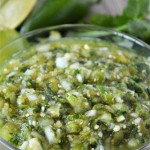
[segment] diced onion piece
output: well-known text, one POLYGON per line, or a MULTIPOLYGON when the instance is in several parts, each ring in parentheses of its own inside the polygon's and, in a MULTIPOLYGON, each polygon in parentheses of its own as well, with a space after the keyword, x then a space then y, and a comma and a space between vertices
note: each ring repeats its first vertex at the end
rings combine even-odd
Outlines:
POLYGON ((44 128, 44 131, 47 139, 49 143, 49 144, 53 144, 55 140, 55 135, 51 127, 49 126, 48 126, 44 128))
POLYGON ((121 116, 117 117, 117 122, 121 122, 125 120, 125 118, 122 114, 121 116))
POLYGON ((78 69, 80 66, 81 65, 77 62, 71 65, 70 66, 71 69, 78 69))
POLYGON ((114 129, 113 130, 114 132, 118 132, 120 130, 120 126, 119 125, 115 125, 114 129))
POLYGON ((128 145, 134 147, 138 144, 136 140, 137 139, 133 139, 133 138, 129 140, 128 145))
POLYGON ((95 116, 96 114, 96 110, 89 110, 91 111, 87 111, 85 115, 89 117, 95 116))
POLYGON ((28 99, 31 101, 33 101, 37 99, 37 96, 34 94, 27 94, 28 99))
POLYGON ((102 138, 103 137, 103 133, 100 131, 98 134, 98 136, 102 138))
POLYGON ((110 113, 105 113, 100 116, 101 121, 107 123, 111 123, 112 121, 112 117, 110 113))
POLYGON ((29 75, 29 76, 33 74, 35 72, 33 70, 29 69, 27 69, 25 73, 25 75, 29 75))
POLYGON ((67 82, 69 81, 63 80, 61 83, 62 87, 67 91, 69 91, 71 88, 71 83, 67 82))
POLYGON ((54 105, 47 109, 47 113, 51 115, 51 117, 54 117, 55 118, 60 116, 60 110, 61 104, 57 104, 55 105, 54 105))
POLYGON ((29 140, 29 149, 32 150, 43 150, 40 143, 39 142, 37 138, 33 138, 29 140))
POLYGON ((19 149, 23 150, 27 150, 26 149, 28 145, 28 141, 24 141, 23 143, 19 148, 19 149))
POLYGON ((134 124, 136 125, 140 124, 141 118, 139 117, 134 120, 134 124))
POLYGON ((134 113, 132 113, 129 115, 135 118, 139 117, 138 116, 138 114, 134 113))
POLYGON ((50 45, 46 44, 47 45, 42 45, 37 47, 37 51, 40 52, 44 52, 49 50, 50 49, 50 45))
POLYGON ((59 57, 57 58, 56 59, 56 66, 60 68, 66 68, 68 66, 68 62, 66 58, 64 57, 59 57))
POLYGON ((77 74, 76 77, 79 82, 83 82, 83 78, 81 74, 77 74))
POLYGON ((103 145, 100 145, 100 150, 104 150, 104 149, 103 145))

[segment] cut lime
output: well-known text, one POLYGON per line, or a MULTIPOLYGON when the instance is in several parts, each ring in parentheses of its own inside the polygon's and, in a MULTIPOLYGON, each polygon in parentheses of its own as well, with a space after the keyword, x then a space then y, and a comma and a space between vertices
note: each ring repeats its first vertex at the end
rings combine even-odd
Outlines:
POLYGON ((7 61, 10 57, 11 58, 14 53, 19 52, 19 51, 25 49, 23 48, 27 47, 28 43, 25 38, 21 38, 17 40, 14 40, 19 37, 20 34, 16 31, 12 29, 8 29, 2 28, 0 26, 0 69, 6 60, 7 61), (10 41, 14 41, 14 42, 7 45, 7 43, 12 42, 10 41), (5 46, 6 45, 8 46, 5 46))
POLYGON ((29 14, 32 10, 35 5, 37 0, 8 0, 4 1, 2 0, 2 3, 0 5, 0 25, 4 26, 8 28, 12 28, 13 29, 20 25, 22 22, 29 14))
POLYGON ((16 33, 18 32, 12 29, 0 29, 0 47, 4 46, 4 45, 13 40, 19 36, 19 33, 16 33))
POLYGON ((8 0, 1 0, 0 3, 0 10, 3 6, 8 0))

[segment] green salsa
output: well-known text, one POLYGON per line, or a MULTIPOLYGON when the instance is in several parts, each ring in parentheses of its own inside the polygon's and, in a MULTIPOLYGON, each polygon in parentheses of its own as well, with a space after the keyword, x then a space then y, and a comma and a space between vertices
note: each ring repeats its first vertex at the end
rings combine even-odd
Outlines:
POLYGON ((150 141, 150 57, 144 57, 139 55, 133 51, 125 49, 113 44, 97 39, 73 39, 66 38, 53 42, 42 43, 23 52, 13 58, 4 65, 0 73, 0 136, 16 147, 22 150, 111 150, 134 149, 150 141))

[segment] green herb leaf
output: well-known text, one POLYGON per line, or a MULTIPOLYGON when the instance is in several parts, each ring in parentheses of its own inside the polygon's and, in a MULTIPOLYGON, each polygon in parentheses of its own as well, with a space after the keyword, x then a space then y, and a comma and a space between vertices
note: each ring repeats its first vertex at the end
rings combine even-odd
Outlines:
POLYGON ((115 17, 110 16, 101 14, 93 14, 95 15, 91 16, 90 23, 103 26, 107 27, 114 26, 114 23, 115 17))
POLYGON ((130 18, 131 19, 140 18, 147 15, 149 11, 149 8, 150 0, 128 0, 128 4, 124 11, 123 16, 126 16, 130 18))
POLYGON ((149 43, 150 41, 150 25, 149 27, 150 21, 146 19, 149 13, 150 0, 128 0, 128 1, 127 5, 122 14, 123 15, 117 16, 110 16, 102 14, 93 14, 90 19, 88 23, 96 24, 97 25, 106 27, 113 28, 118 31, 125 32, 126 32, 135 36, 136 36, 149 43))
POLYGON ((147 39, 145 38, 149 39, 150 42, 150 21, 148 20, 134 20, 129 22, 128 23, 128 32, 131 34, 143 39, 147 39))

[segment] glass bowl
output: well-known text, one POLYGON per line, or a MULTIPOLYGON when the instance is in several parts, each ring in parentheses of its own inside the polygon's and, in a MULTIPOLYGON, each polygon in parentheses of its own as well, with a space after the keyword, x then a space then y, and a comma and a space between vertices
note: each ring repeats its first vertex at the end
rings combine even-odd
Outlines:
MULTIPOLYGON (((36 46, 39 42, 40 41, 44 43, 52 41, 57 41, 57 35, 52 38, 53 39, 48 38, 47 41, 43 40, 44 39, 48 37, 52 34, 52 31, 59 31, 60 34, 61 32, 61 38, 71 37, 72 38, 92 38, 101 39, 108 42, 115 44, 127 49, 134 51, 140 55, 144 56, 145 57, 150 57, 150 46, 142 41, 134 37, 121 33, 105 28, 100 27, 91 25, 77 24, 75 25, 63 25, 51 27, 44 28, 40 29, 24 34, 13 41, 4 46, 0 48, 0 69, 2 68, 5 63, 6 63, 13 57, 25 50, 29 50, 31 47, 36 46)), ((0 149, 5 150, 19 150, 5 141, 4 139, 0 138, 0 149)), ((140 150, 146 150, 150 149, 150 147, 141 147, 140 150)))

